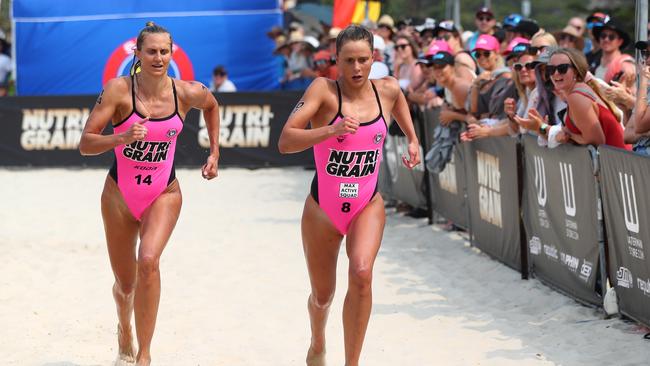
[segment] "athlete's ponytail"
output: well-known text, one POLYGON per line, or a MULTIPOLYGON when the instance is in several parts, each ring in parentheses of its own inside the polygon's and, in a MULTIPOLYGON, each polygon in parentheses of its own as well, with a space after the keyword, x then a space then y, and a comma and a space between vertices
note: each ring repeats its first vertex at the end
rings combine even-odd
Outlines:
MULTIPOLYGON (((173 42, 172 37, 168 30, 152 21, 148 21, 143 29, 139 33, 136 42, 136 48, 140 51, 144 40, 147 34, 159 33, 168 34, 170 39, 170 52, 174 51, 173 50, 173 42)), ((136 60, 135 53, 130 70, 130 75, 134 75, 135 73, 139 72, 139 68, 141 63, 140 60, 134 61, 136 60)))

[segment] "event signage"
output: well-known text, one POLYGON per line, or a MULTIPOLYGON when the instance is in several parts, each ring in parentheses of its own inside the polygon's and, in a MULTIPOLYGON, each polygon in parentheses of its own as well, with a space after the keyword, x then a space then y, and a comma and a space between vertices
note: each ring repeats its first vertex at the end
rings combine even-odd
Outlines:
POLYGON ((599 265, 599 228, 601 224, 598 219, 598 199, 591 155, 586 147, 580 147, 568 144, 552 149, 539 146, 535 137, 528 135, 523 137, 525 155, 524 186, 522 202, 523 214, 527 237, 530 263, 535 276, 581 301, 599 305, 603 302, 596 288, 596 283, 599 265))
POLYGON ((645 183, 650 181, 650 173, 648 169, 650 158, 630 152, 602 145, 599 149, 601 171, 600 175, 603 194, 603 206, 609 252, 609 272, 619 300, 619 308, 621 312, 650 326, 650 230, 647 224, 650 219, 650 203, 647 198, 650 194, 645 183))
POLYGON ((471 226, 475 245, 484 252, 513 268, 521 271, 522 253, 520 246, 520 224, 517 167, 517 140, 509 137, 494 138, 477 140, 467 143, 463 143, 467 184, 468 205, 471 209, 470 214, 471 226))
MULTIPOLYGON (((47 167, 92 166, 110 166, 114 155, 110 152, 91 157, 82 157, 77 149, 85 123, 96 100, 95 96, 61 96, 56 97, 9 97, 0 99, 0 118, 3 122, 4 132, 0 137, 0 147, 3 152, 0 156, 0 166, 38 166, 47 167)), ((274 93, 225 93, 217 95, 219 102, 220 128, 219 133, 221 158, 220 165, 256 167, 296 165, 303 166, 313 166, 313 158, 310 150, 297 154, 281 155, 276 146, 284 124, 300 95, 296 92, 278 92, 274 93)), ((185 116, 183 130, 177 139, 175 166, 199 166, 203 164, 209 149, 209 137, 203 114, 193 109, 185 116)), ((104 133, 113 133, 109 122, 104 133)))

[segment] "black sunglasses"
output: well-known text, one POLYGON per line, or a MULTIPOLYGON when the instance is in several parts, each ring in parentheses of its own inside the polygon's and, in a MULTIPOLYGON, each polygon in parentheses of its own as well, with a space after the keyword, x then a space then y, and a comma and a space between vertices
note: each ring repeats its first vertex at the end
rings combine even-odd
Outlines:
POLYGON ((560 41, 567 40, 571 42, 575 42, 577 38, 572 35, 566 34, 561 34, 559 37, 559 39, 560 41))
POLYGON ((618 34, 612 33, 607 33, 609 34, 603 33, 601 33, 599 37, 600 41, 601 40, 609 39, 610 41, 614 41, 619 38, 618 34))
POLYGON ((494 19, 493 17, 485 16, 481 16, 476 18, 480 21, 483 21, 488 22, 494 19))
POLYGON ((396 45, 395 48, 397 50, 404 49, 410 45, 408 44, 402 44, 400 45, 396 45))
POLYGON ((515 63, 513 66, 514 70, 518 72, 523 70, 523 68, 525 68, 530 71, 534 69, 538 63, 538 62, 533 61, 525 64, 519 63, 515 63))
POLYGON ((435 37, 438 40, 443 40, 447 41, 452 38, 451 34, 446 34, 442 35, 439 35, 435 37))
POLYGON ((479 57, 483 57, 487 58, 491 56, 492 51, 482 50, 476 50, 474 51, 473 52, 473 56, 477 59, 481 58, 479 57))
POLYGON ((547 78, 551 76, 555 73, 556 69, 557 71, 560 75, 562 75, 566 74, 569 69, 573 67, 573 65, 569 63, 565 63, 565 64, 554 65, 550 65, 550 64, 546 66, 546 72, 547 78))

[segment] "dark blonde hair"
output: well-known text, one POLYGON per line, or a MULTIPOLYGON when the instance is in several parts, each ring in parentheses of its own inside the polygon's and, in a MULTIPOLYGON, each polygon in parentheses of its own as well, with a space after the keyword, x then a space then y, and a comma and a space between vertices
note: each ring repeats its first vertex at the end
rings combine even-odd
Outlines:
MULTIPOLYGON (((152 21, 148 21, 145 26, 139 33, 136 40, 136 46, 137 50, 141 50, 146 35, 155 33, 162 34, 168 34, 170 39, 170 52, 173 52, 173 42, 172 37, 168 30, 161 26, 156 24, 152 21)), ((135 61, 136 57, 134 52, 132 64, 130 71, 130 75, 134 75, 141 64, 140 60, 135 61)))
POLYGON ((589 81, 585 81, 587 74, 589 71, 589 66, 585 57, 582 52, 572 48, 559 48, 552 53, 551 56, 558 54, 562 54, 568 57, 576 73, 576 79, 581 82, 585 82, 606 105, 611 112, 615 116, 620 120, 622 117, 619 110, 615 106, 613 102, 604 95, 597 81, 592 77, 589 81))
POLYGON ((351 24, 339 33, 336 39, 336 53, 338 54, 342 48, 344 44, 350 41, 357 41, 361 40, 366 41, 369 45, 372 52, 374 49, 374 41, 373 34, 369 30, 362 26, 351 24))
POLYGON ((410 45, 412 54, 414 59, 418 59, 419 48, 414 39, 408 36, 404 35, 400 35, 395 38, 395 44, 396 46, 398 39, 402 39, 406 40, 409 44, 410 45))

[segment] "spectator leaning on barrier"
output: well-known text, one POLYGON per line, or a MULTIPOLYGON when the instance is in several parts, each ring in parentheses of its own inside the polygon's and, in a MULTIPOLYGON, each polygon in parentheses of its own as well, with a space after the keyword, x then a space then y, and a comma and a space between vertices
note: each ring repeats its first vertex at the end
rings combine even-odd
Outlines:
POLYGON ((491 124, 505 118, 504 107, 504 102, 506 98, 511 97, 516 98, 516 90, 513 82, 511 78, 511 71, 506 67, 504 67, 504 60, 498 53, 500 46, 498 41, 492 35, 481 35, 477 41, 473 53, 483 71, 473 82, 470 95, 469 111, 475 119, 482 119, 484 123, 491 124))
POLYGON ((453 55, 445 51, 440 51, 433 55, 429 56, 430 58, 433 70, 433 77, 435 78, 437 85, 444 88, 445 102, 440 113, 439 119, 441 124, 447 125, 453 121, 465 121, 467 114, 465 107, 467 96, 472 82, 456 75, 454 68, 455 61, 453 55))
POLYGON ((465 45, 468 50, 474 50, 476 43, 481 35, 486 34, 491 35, 494 33, 494 29, 496 25, 496 20, 493 13, 489 8, 485 7, 481 7, 476 13, 475 18, 475 24, 477 29, 471 37, 470 37, 465 45))
POLYGON ((216 92, 236 92, 237 89, 234 83, 230 80, 229 80, 227 71, 223 65, 218 65, 213 69, 212 76, 212 80, 210 85, 210 89, 213 93, 216 92))
POLYGON ((647 107, 650 103, 650 93, 648 93, 648 80, 650 77, 650 66, 648 66, 650 61, 650 46, 647 41, 640 41, 635 44, 635 48, 641 51, 641 58, 638 66, 639 70, 639 88, 637 92, 635 108, 632 118, 626 126, 626 143, 634 143, 633 150, 639 153, 650 155, 650 109, 647 107))
MULTIPOLYGON (((619 122, 615 107, 603 94, 598 83, 588 71, 588 66, 585 58, 581 51, 563 48, 555 51, 546 67, 547 74, 553 82, 556 90, 567 102, 568 107, 564 119, 565 126, 557 136, 557 140, 561 142, 572 141, 581 145, 597 145, 604 144, 625 149, 630 149, 623 141, 623 128, 619 122)), ((537 130, 542 136, 547 136, 549 129, 545 121, 535 115, 530 115, 537 125, 530 130, 537 130)), ((519 117, 514 118, 520 122, 519 117)))

